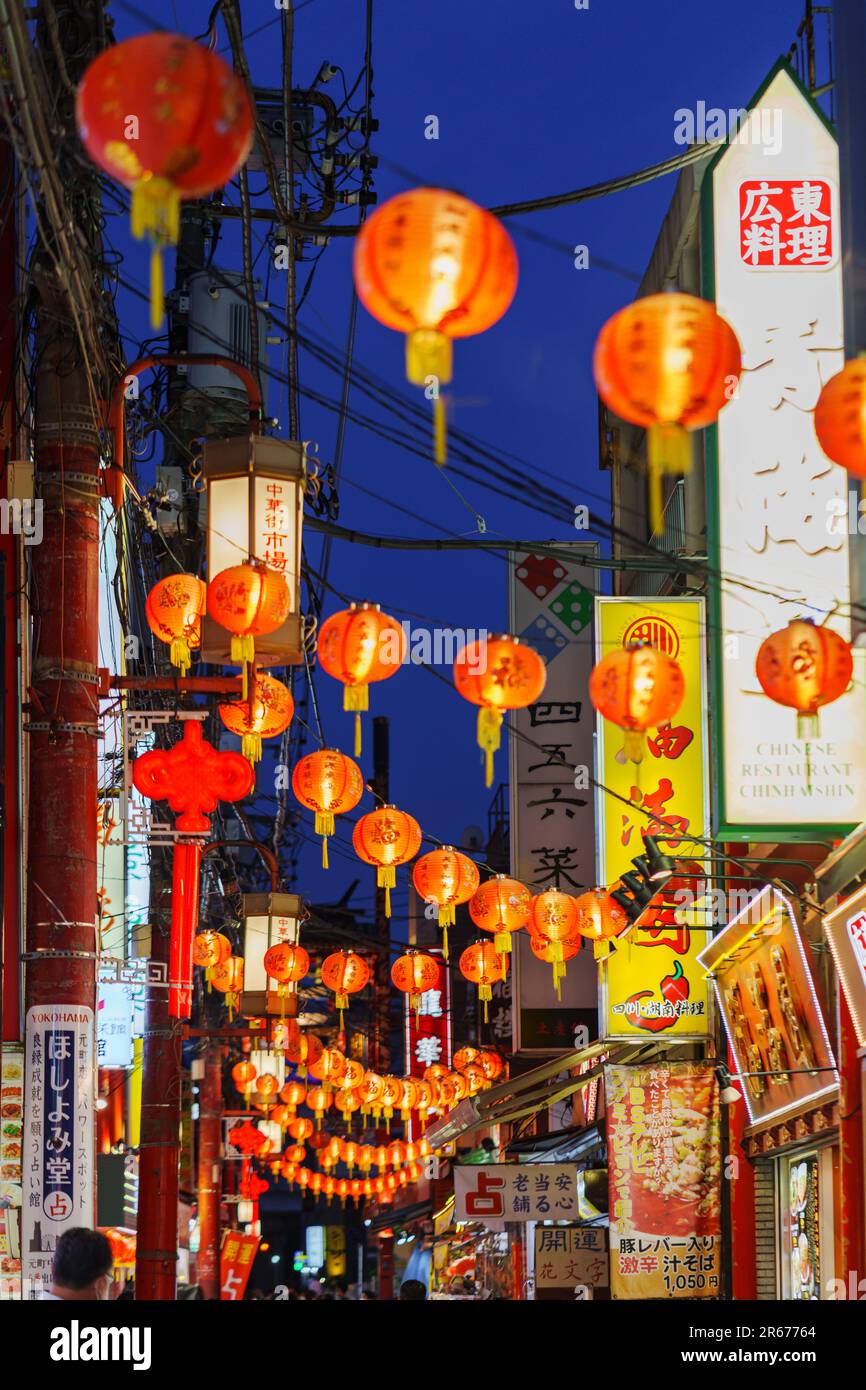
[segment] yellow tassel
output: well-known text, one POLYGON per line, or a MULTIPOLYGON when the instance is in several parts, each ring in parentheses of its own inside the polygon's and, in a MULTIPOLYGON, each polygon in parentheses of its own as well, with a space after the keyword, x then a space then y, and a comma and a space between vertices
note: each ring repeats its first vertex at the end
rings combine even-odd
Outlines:
POLYGON ((636 764, 642 762, 646 735, 643 730, 624 730, 623 751, 627 759, 636 764))
POLYGON ((686 429, 675 423, 668 422, 653 425, 648 432, 648 467, 650 522, 652 532, 656 533, 661 529, 663 514, 663 478, 665 474, 684 475, 690 471, 691 453, 690 443, 686 429))
POLYGON ((170 650, 170 662, 181 671, 183 677, 189 669, 191 664, 191 657, 189 645, 185 639, 181 637, 172 640, 170 650))
POLYGON ((506 931, 494 933, 494 948, 497 954, 508 954, 511 950, 511 937, 510 933, 506 931))
POLYGON ((329 869, 328 842, 327 836, 322 837, 322 868, 326 870, 329 869))
POLYGON ((385 891, 385 915, 389 920, 391 916, 391 907, 390 886, 386 886, 385 891))
POLYGON ((362 752, 362 735, 361 714, 356 711, 354 725, 354 756, 360 759, 362 752))
POLYGON ((390 890, 396 885, 396 872, 394 866, 387 865, 377 867, 377 886, 385 889, 385 914, 387 918, 391 918, 391 907, 390 890))
POLYGON ((406 374, 409 381, 416 385, 435 388, 437 395, 442 385, 446 385, 452 380, 453 364, 453 346, 450 338, 436 329, 419 328, 406 336, 406 374))
POLYGON ((256 733, 247 733, 242 736, 242 753, 253 765, 262 759, 262 740, 260 735, 256 733))
POLYGON ((449 961, 449 952, 448 929, 447 924, 443 928, 443 956, 446 963, 449 961))
POLYGON ((437 466, 444 466, 447 460, 447 419, 445 398, 439 393, 433 400, 433 425, 434 459, 437 466))
POLYGON ((478 745, 485 754, 485 786, 489 788, 492 784, 494 761, 494 753, 499 749, 501 742, 501 728, 503 719, 502 712, 495 708, 482 707, 479 711, 477 725, 477 739, 478 745))
MULTIPOLYGON (((255 657, 255 645, 253 635, 232 635, 230 649, 230 659, 233 664, 242 664, 251 663, 255 657)), ((246 693, 246 682, 247 674, 244 670, 244 690, 246 693)), ((245 692, 242 699, 248 699, 245 692)))
POLYGON ((156 244, 152 247, 150 265, 150 319, 152 328, 159 329, 163 321, 165 296, 164 291, 162 256, 162 250, 160 244, 156 244))

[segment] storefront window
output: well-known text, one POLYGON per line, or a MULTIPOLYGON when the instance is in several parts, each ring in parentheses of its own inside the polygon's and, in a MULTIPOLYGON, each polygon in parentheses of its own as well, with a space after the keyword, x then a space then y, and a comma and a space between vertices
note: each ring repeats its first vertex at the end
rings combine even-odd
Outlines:
POLYGON ((783 1298, 795 1301, 816 1301, 827 1298, 833 1275, 833 1229, 832 1154, 830 1148, 781 1159, 779 1166, 780 1186, 781 1243, 780 1256, 783 1298))

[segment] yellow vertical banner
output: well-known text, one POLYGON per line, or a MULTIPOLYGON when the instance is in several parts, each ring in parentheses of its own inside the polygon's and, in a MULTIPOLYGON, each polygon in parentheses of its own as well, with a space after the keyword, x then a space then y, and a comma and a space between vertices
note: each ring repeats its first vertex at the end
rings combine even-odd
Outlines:
POLYGON ((710 1029, 710 991, 696 955, 706 944, 708 918, 700 908, 712 870, 703 841, 709 830, 708 796, 704 602, 699 598, 646 598, 600 597, 596 599, 596 659, 633 643, 652 644, 677 661, 684 675, 685 692, 682 704, 670 721, 643 734, 641 762, 635 764, 625 755, 622 730, 598 715, 597 728, 599 883, 613 888, 624 872, 634 871, 633 859, 644 853, 644 835, 652 835, 664 853, 677 860, 676 871, 640 924, 623 935, 602 967, 602 1027, 605 1037, 652 1035, 703 1038, 710 1029))

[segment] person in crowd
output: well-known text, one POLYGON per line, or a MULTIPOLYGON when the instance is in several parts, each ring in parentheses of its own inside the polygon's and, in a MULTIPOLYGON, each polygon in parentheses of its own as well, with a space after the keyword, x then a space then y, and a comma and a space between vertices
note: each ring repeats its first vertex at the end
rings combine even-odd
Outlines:
POLYGON ((423 1283, 418 1280, 412 1279, 408 1279, 403 1282, 400 1288, 399 1301, 425 1301, 427 1297, 427 1291, 423 1283))
POLYGON ((113 1256, 110 1243, 102 1232, 85 1228, 69 1228, 59 1236, 54 1255, 51 1289, 41 1291, 41 1300, 68 1301, 104 1301, 109 1299, 113 1283, 113 1256))

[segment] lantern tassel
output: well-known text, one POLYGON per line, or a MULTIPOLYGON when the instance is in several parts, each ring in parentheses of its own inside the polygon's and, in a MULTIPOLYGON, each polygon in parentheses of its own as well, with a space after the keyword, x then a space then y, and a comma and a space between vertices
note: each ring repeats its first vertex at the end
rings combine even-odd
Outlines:
POLYGON ((624 730, 623 751, 628 760, 636 764, 640 764, 643 758, 645 738, 645 731, 630 729, 624 730))
POLYGON ((449 961, 449 949, 448 926, 444 924, 443 929, 443 956, 446 963, 449 961))
POLYGON ((391 865, 378 866, 377 873, 377 886, 385 889, 385 917, 391 918, 391 904, 390 891, 396 884, 396 874, 395 867, 391 865))
POLYGON ((434 459, 436 465, 440 467, 444 466, 447 460, 447 418, 445 397, 440 392, 433 400, 433 425, 434 459))
POLYGON ((178 668, 183 677, 189 669, 191 664, 191 655, 188 643, 182 636, 172 640, 170 648, 170 658, 171 664, 178 668))
POLYGON ((257 733, 245 733, 242 737, 242 753, 253 765, 262 759, 262 742, 261 735, 257 733))
POLYGON ((154 244, 151 251, 150 268, 150 319, 152 328, 157 329, 161 327, 164 311, 164 283, 162 257, 162 250, 160 244, 154 244))
POLYGON ((317 811, 315 815, 315 832, 322 837, 322 869, 329 869, 327 839, 335 833, 335 823, 333 811, 317 811))
POLYGON ((660 531, 663 518, 663 478, 665 474, 684 475, 690 471, 691 449, 687 431, 681 426, 673 422, 664 422, 651 426, 648 432, 648 465, 650 522, 653 535, 660 531))
MULTIPOLYGON (((249 634, 243 635, 234 634, 231 639, 230 648, 230 659, 233 664, 244 664, 253 662, 255 655, 255 645, 253 636, 249 634)), ((244 688, 242 700, 247 701, 247 673, 245 668, 244 673, 244 688)))
POLYGON ((488 789, 493 783, 494 753, 499 749, 501 742, 502 713, 498 708, 482 707, 479 711, 477 725, 477 739, 478 745, 485 754, 485 785, 488 789))

